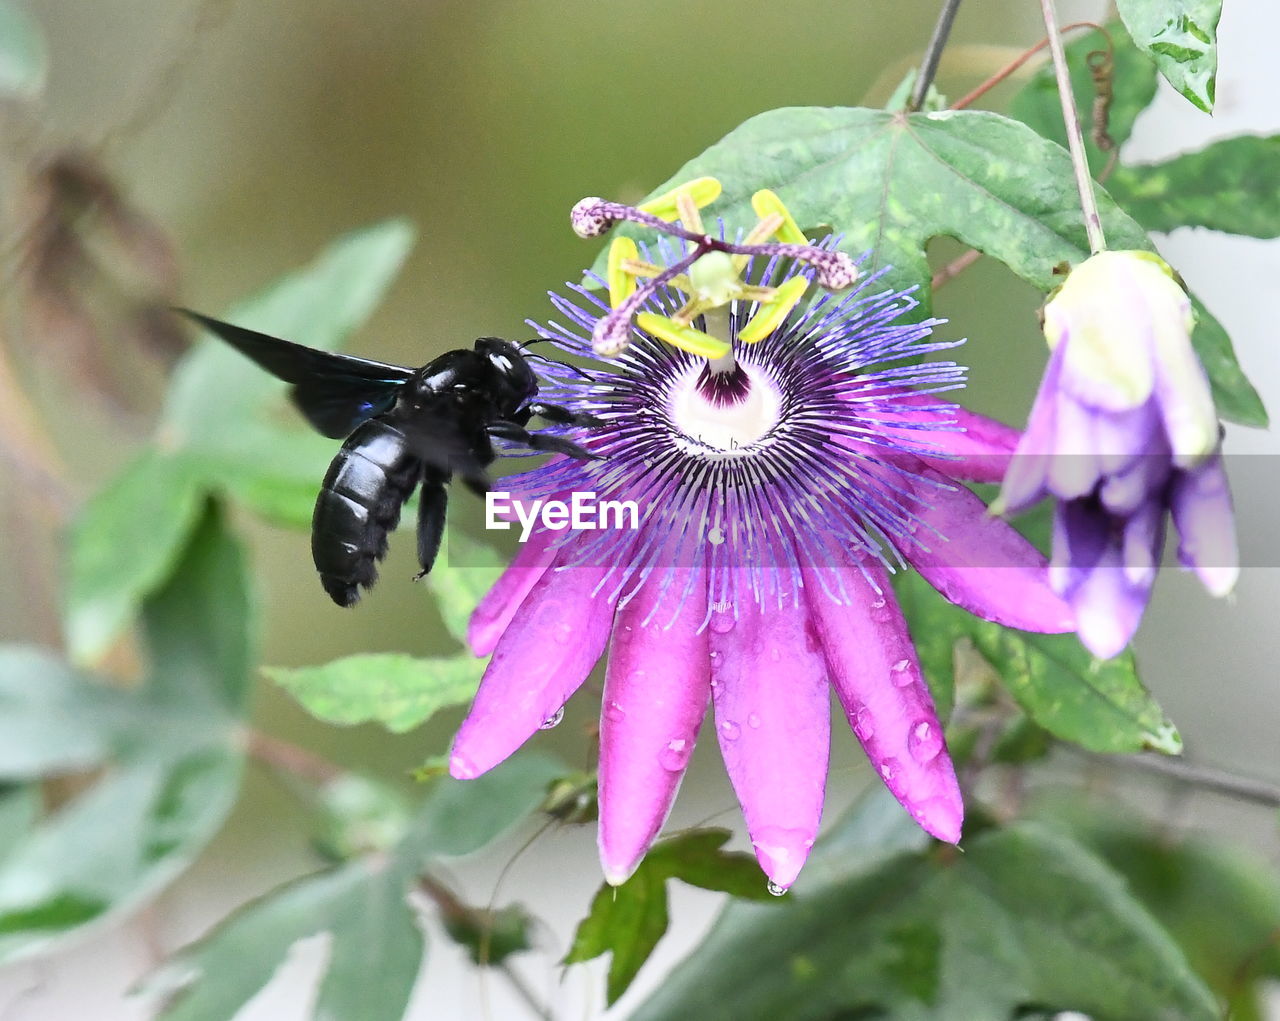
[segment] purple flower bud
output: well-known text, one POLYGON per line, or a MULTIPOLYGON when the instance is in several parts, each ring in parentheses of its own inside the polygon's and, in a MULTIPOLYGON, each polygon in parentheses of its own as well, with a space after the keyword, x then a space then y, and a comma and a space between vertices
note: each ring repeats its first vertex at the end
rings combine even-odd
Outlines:
POLYGON ((577 235, 585 239, 601 236, 609 230, 615 221, 608 213, 609 203, 598 197, 586 197, 573 206, 570 216, 572 228, 577 235))
POLYGON ((1109 657, 1121 651, 1138 627, 1153 583, 1166 514, 1172 504, 1184 565, 1195 568, 1213 595, 1225 595, 1235 580, 1235 536, 1229 495, 1218 455, 1220 433, 1205 372, 1191 345, 1192 315, 1189 300, 1165 263, 1149 252, 1102 252, 1077 267, 1045 307, 1045 335, 1052 352, 1024 434, 1005 477, 998 508, 1018 513, 1049 494, 1060 500, 1054 544, 1054 586, 1076 611, 1081 639, 1097 656, 1109 657))

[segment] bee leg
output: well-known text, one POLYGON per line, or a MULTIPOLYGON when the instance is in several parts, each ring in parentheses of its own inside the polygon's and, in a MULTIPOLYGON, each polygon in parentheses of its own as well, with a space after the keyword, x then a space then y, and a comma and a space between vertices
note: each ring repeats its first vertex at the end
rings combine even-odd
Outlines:
POLYGON ((435 467, 426 467, 423 472, 417 528, 418 559, 422 570, 414 576, 415 582, 430 573, 438 554, 444 532, 447 504, 447 490, 445 484, 448 479, 447 473, 435 467))
POLYGON ((488 432, 494 436, 525 444, 533 450, 560 453, 582 460, 601 460, 600 456, 563 437, 530 431, 514 422, 499 421, 488 425, 488 432))
POLYGON ((520 424, 525 424, 530 416, 537 416, 555 424, 574 425, 592 427, 604 425, 603 420, 584 412, 575 412, 560 406, 538 402, 534 402, 527 405, 520 411, 528 413, 520 424))

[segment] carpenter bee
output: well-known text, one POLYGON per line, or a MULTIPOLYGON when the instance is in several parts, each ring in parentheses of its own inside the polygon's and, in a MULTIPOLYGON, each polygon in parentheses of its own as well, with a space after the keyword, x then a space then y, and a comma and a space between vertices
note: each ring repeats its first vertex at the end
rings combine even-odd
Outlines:
POLYGON ((387 534, 397 526, 403 505, 421 482, 417 536, 420 579, 432 569, 442 540, 447 504, 446 485, 456 473, 472 491, 482 495, 490 488, 486 469, 495 459, 492 437, 516 441, 536 451, 556 452, 584 460, 597 456, 564 437, 528 430, 527 423, 535 416, 560 425, 593 426, 601 423, 595 417, 537 401, 538 382, 524 347, 498 338, 479 337, 472 348, 448 351, 417 370, 358 357, 317 350, 235 326, 183 309, 184 313, 292 387, 291 398, 313 427, 328 438, 346 438, 324 478, 312 518, 312 554, 324 589, 339 606, 351 607, 378 577, 376 564, 387 552, 387 534))

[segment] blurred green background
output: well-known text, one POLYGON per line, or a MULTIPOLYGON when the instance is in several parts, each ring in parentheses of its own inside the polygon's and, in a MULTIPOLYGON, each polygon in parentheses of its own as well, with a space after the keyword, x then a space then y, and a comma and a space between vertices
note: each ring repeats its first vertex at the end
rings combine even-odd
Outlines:
MULTIPOLYGON (((86 150, 98 157, 131 202, 169 233, 178 250, 182 303, 213 314, 307 259, 341 232, 396 214, 417 224, 420 242, 387 302, 350 345, 361 354, 417 365, 480 334, 524 335, 523 319, 547 316, 546 290, 576 277, 596 252, 568 229, 567 210, 584 194, 634 199, 747 117, 778 106, 881 103, 923 49, 937 4, 912 0, 775 4, 688 0, 517 3, 403 0, 250 3, 246 0, 26 0, 47 34, 52 64, 45 105, 5 146, 6 180, 19 180, 27 162, 64 149, 86 150)), ((1279 780, 1273 689, 1275 572, 1247 572, 1236 605, 1212 603, 1183 577, 1166 577, 1139 643, 1148 679, 1195 754, 1279 780)), ((12 1018, 61 1016, 79 1000, 114 1005, 94 1017, 144 1017, 145 1011, 115 1001, 147 963, 150 939, 165 947, 192 937, 228 906, 297 871, 309 860, 292 801, 272 782, 255 773, 231 824, 189 882, 164 898, 145 923, 9 979, 12 1018)), ((426 591, 410 584, 412 542, 396 542, 378 590, 353 613, 333 608, 315 580, 305 535, 245 522, 263 592, 266 664, 315 663, 356 650, 438 651, 448 645, 426 591)), ((974 368, 966 404, 1015 421, 1025 416, 1044 357, 1034 314, 1041 297, 992 263, 982 262, 939 294, 936 312, 952 320, 943 333, 971 338, 960 358, 974 368)), ((90 492, 130 459, 159 396, 143 390, 136 415, 122 417, 83 397, 28 348, 20 367, 82 491, 90 492)), ((1140 125, 1133 147, 1152 158, 1229 131, 1276 129, 1245 97, 1275 68, 1249 63, 1252 40, 1280 27, 1269 12, 1229 12, 1223 23, 1222 105, 1216 123, 1167 97, 1140 125)), ((1275 254, 1247 241, 1205 249, 1204 236, 1183 232, 1166 250, 1234 335, 1244 363, 1275 412, 1279 408, 1269 324, 1244 315, 1241 291, 1280 267, 1275 254)), ((447 746, 456 713, 408 736, 322 727, 265 683, 258 696, 258 725, 350 766, 396 778, 447 746)), ((585 827, 547 839, 512 879, 512 896, 538 886, 554 930, 529 972, 539 986, 553 984, 568 927, 596 884, 593 833, 585 827)), ((963 7, 937 84, 949 95, 962 94, 1043 33, 1034 2, 1002 0, 963 7)), ((31 587, 0 586, 0 636, 48 638, 53 562, 26 558, 31 587)), ((722 825, 737 821, 714 747, 702 747, 677 809, 677 823, 723 812, 722 825)), ((421 1017, 469 1016, 477 1009, 476 981, 437 939, 429 972, 432 1002, 460 1005, 421 1017)), ((584 692, 558 730, 536 739, 576 766, 588 764, 594 699, 584 692)), ((833 743, 832 811, 866 780, 865 761, 842 724, 833 743)), ((695 939, 715 898, 694 892, 676 903, 675 936, 662 948, 664 960, 695 939)), ((1244 519, 1276 497, 1273 471, 1238 483, 1244 519)), ((554 989, 568 1016, 590 1016, 588 982, 554 989)), ((510 847, 463 875, 485 899, 510 847)), ((454 523, 478 535, 480 504, 459 492, 454 523)), ((1271 441, 1245 436, 1239 450, 1274 456, 1271 441)), ((297 1017, 298 998, 284 995, 269 1017, 297 1017)), ((1100 4, 1063 5, 1062 19, 1101 13, 1100 4)), ((1210 821, 1237 828, 1248 822, 1210 806, 1210 821)), ((987 97, 997 108, 1018 81, 987 97)), ((939 242, 939 264, 961 250, 939 242)), ((6 201, 10 231, 22 213, 6 201)), ((3 557, 19 556, 15 532, 3 557)))

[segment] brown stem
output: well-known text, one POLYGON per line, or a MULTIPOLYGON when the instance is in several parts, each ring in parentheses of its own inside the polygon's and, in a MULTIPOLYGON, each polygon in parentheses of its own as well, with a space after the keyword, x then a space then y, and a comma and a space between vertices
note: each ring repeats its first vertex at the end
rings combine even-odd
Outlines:
MULTIPOLYGON (((1012 75, 1032 57, 1050 44, 1047 36, 1039 42, 1025 51, 1015 59, 967 94, 951 104, 951 109, 963 109, 1012 75)), ((1060 29, 1062 33, 1083 28, 1099 31, 1106 34, 1102 26, 1092 22, 1083 21, 1069 24, 1060 29)))
POLYGON ((981 258, 982 253, 975 249, 973 249, 964 253, 946 265, 933 276, 931 282, 931 288, 935 292, 948 282, 956 277, 981 258))
POLYGON ((342 777, 347 772, 343 768, 300 746, 252 728, 247 728, 244 733, 247 755, 263 764, 319 786, 331 783, 342 777))

